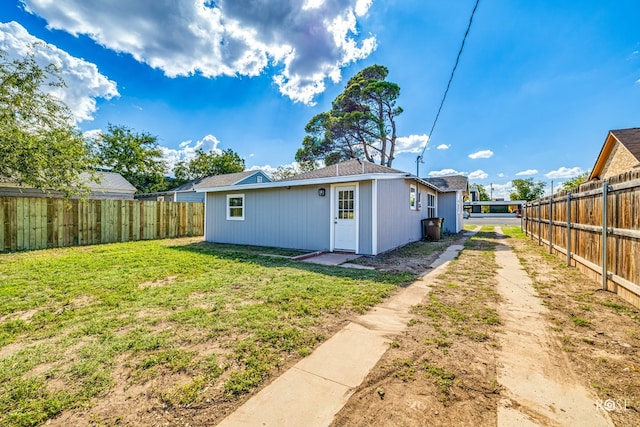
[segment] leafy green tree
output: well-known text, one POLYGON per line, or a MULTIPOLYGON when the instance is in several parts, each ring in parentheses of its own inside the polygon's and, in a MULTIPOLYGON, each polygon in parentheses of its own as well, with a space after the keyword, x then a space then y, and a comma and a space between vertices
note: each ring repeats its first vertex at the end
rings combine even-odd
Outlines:
POLYGON ((183 161, 177 163, 174 169, 174 174, 177 180, 182 183, 203 177, 231 173, 241 172, 245 170, 245 162, 238 154, 231 149, 224 150, 219 154, 212 151, 207 153, 203 150, 197 149, 195 158, 187 162, 183 161))
POLYGON ((100 166, 110 168, 111 171, 119 173, 142 193, 160 191, 166 187, 165 180, 165 174, 168 168, 166 163, 163 159, 162 152, 158 146, 157 137, 145 132, 137 133, 125 126, 121 125, 108 124, 107 131, 100 134, 94 141, 94 149, 97 162, 100 166))
POLYGON ((489 201, 490 197, 486 190, 486 189, 483 185, 477 184, 471 184, 470 187, 471 190, 477 190, 479 195, 479 200, 482 201, 489 201))
POLYGON ((271 178, 276 181, 286 179, 302 173, 315 170, 317 165, 308 162, 284 166, 278 166, 275 171, 271 172, 271 178))
POLYGON ((334 99, 331 110, 314 116, 305 127, 307 134, 303 140, 302 147, 296 152, 296 162, 311 162, 322 161, 327 165, 351 158, 361 158, 390 167, 393 161, 397 136, 395 118, 404 111, 395 104, 400 93, 400 88, 397 84, 386 81, 388 69, 381 65, 372 65, 362 70, 349 80, 343 92, 334 99))
POLYGON ((560 187, 560 191, 566 191, 571 190, 575 188, 578 188, 582 183, 586 181, 589 175, 589 172, 585 172, 581 174, 564 182, 560 187))
POLYGON ((535 182, 532 177, 527 179, 515 179, 511 182, 516 191, 511 193, 510 194, 510 200, 521 200, 530 201, 538 199, 544 194, 544 189, 547 184, 541 181, 535 182))
POLYGON ((65 84, 54 65, 50 65, 43 68, 37 64, 32 53, 23 58, 9 61, 5 52, 0 51, 0 176, 22 185, 48 191, 61 191, 66 197, 85 194, 88 190, 80 174, 91 171, 93 164, 88 144, 77 128, 69 108, 61 101, 43 90, 47 85, 62 88, 65 84))

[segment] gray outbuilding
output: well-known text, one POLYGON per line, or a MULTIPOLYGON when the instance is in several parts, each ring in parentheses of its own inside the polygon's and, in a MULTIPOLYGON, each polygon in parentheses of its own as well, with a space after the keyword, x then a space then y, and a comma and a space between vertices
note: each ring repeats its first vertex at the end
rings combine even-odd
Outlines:
POLYGON ((350 160, 279 181, 224 183, 197 187, 196 191, 205 193, 205 240, 211 242, 277 247, 316 251, 342 251, 368 255, 375 255, 421 239, 422 235, 421 220, 437 216, 439 191, 436 186, 409 173, 364 161, 350 160))

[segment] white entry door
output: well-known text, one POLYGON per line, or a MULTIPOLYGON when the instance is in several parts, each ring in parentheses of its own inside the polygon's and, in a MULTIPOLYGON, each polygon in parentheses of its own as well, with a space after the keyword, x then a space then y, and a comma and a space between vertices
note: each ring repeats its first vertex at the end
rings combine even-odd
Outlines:
POLYGON ((357 195, 355 186, 352 185, 348 186, 334 186, 334 250, 355 251, 356 249, 357 228, 356 224, 357 218, 357 195))

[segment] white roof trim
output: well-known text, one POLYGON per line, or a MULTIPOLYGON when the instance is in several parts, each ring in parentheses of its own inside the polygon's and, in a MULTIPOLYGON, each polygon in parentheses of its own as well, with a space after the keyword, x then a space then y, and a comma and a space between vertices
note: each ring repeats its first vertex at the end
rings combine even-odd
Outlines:
POLYGON ((438 190, 436 188, 416 177, 409 176, 405 173, 371 173, 369 174, 349 175, 318 178, 300 180, 278 181, 266 182, 254 184, 243 184, 220 187, 198 188, 195 192, 221 192, 245 189, 258 189, 291 187, 339 183, 352 182, 368 180, 406 179, 413 179, 417 180, 423 184, 438 190))

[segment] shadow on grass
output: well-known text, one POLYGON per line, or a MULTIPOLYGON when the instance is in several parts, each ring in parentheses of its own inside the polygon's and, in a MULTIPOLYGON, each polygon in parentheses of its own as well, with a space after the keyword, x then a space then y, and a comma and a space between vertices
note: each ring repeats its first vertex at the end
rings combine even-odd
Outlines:
POLYGON ((342 278, 368 280, 399 286, 405 286, 412 283, 418 276, 408 272, 390 272, 374 270, 357 269, 316 264, 293 260, 289 257, 294 254, 298 255, 306 252, 300 251, 294 251, 272 248, 249 246, 232 245, 204 242, 198 242, 186 245, 177 245, 169 246, 170 249, 189 252, 201 255, 207 255, 227 260, 252 264, 263 267, 278 268, 292 268, 304 271, 342 278))

